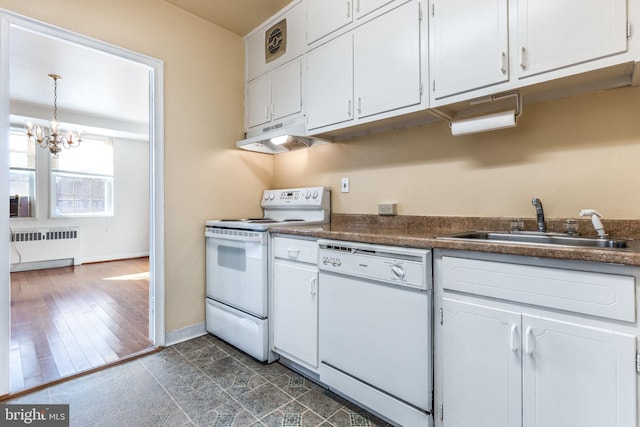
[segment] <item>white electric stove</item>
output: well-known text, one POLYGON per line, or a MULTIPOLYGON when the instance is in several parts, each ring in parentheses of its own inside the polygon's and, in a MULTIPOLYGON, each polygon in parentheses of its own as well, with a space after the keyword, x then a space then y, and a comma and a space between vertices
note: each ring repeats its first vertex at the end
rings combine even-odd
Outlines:
POLYGON ((261 361, 271 361, 275 359, 269 350, 268 333, 268 231, 270 227, 285 225, 301 225, 324 224, 330 222, 330 190, 327 186, 290 189, 267 190, 263 193, 261 204, 265 215, 261 218, 207 220, 205 229, 206 251, 206 326, 208 331, 242 350, 261 361))

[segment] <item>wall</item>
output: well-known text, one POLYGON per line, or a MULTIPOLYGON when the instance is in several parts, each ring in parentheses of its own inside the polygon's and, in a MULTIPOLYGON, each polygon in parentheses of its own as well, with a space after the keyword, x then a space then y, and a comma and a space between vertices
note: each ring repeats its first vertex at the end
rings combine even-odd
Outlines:
POLYGON ((260 215, 259 199, 263 189, 271 186, 273 159, 265 155, 241 152, 232 148, 242 134, 243 118, 243 49, 240 37, 158 0, 112 0, 108 1, 62 0, 0 0, 0 7, 159 59, 164 61, 165 171, 165 232, 166 332, 204 322, 204 247, 203 224, 207 218, 260 215))
POLYGON ((61 218, 49 219, 48 193, 49 189, 49 151, 38 148, 36 152, 38 169, 37 180, 36 207, 37 217, 33 219, 11 219, 10 224, 14 232, 24 229, 67 227, 78 227, 79 239, 72 241, 32 242, 18 242, 11 246, 11 263, 16 263, 20 259, 25 262, 54 260, 76 255, 76 264, 144 256, 149 254, 149 143, 145 141, 114 139, 114 215, 110 217, 61 218))
POLYGON ((341 213, 377 213, 377 203, 398 202, 398 214, 425 215, 536 217, 531 202, 532 196, 541 198, 547 217, 576 218, 581 208, 595 208, 606 218, 636 219, 640 217, 640 87, 618 89, 524 106, 524 113, 516 128, 458 137, 451 136, 446 121, 400 131, 394 131, 278 155, 274 161, 276 187, 327 185, 333 188, 333 211, 341 213), (350 177, 351 192, 343 195, 340 191, 340 177, 350 177))

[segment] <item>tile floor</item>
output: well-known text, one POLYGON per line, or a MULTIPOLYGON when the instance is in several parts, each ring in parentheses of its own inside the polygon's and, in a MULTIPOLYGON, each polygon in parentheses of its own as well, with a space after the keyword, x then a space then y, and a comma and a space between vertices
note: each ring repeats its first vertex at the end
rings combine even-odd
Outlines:
POLYGON ((23 403, 34 404, 61 403, 70 404, 70 426, 151 426, 289 426, 312 427, 389 426, 385 422, 294 372, 277 362, 269 365, 260 363, 211 335, 206 335, 170 347, 139 359, 47 388, 3 403, 23 403))

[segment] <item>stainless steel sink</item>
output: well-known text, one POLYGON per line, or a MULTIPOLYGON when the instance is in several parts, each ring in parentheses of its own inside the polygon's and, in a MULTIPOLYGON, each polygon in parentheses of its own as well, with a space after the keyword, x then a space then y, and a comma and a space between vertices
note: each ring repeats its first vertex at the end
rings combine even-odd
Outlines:
POLYGON ((589 237, 576 236, 567 234, 555 233, 527 232, 510 232, 471 231, 437 237, 442 238, 461 239, 479 241, 502 242, 508 242, 530 244, 544 244, 594 248, 601 248, 624 249, 629 248, 629 240, 625 239, 617 239, 589 237))

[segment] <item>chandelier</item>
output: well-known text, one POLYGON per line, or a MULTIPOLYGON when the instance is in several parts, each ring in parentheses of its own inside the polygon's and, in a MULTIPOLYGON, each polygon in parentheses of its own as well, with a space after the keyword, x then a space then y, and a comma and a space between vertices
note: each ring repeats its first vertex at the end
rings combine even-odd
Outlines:
POLYGON ((49 136, 45 135, 43 128, 29 121, 26 123, 28 140, 38 144, 43 148, 48 148, 53 157, 57 157, 62 148, 69 148, 79 146, 82 139, 82 132, 76 134, 69 132, 65 135, 61 135, 60 126, 57 117, 57 81, 63 78, 55 73, 47 75, 54 81, 54 118, 50 121, 49 136))

